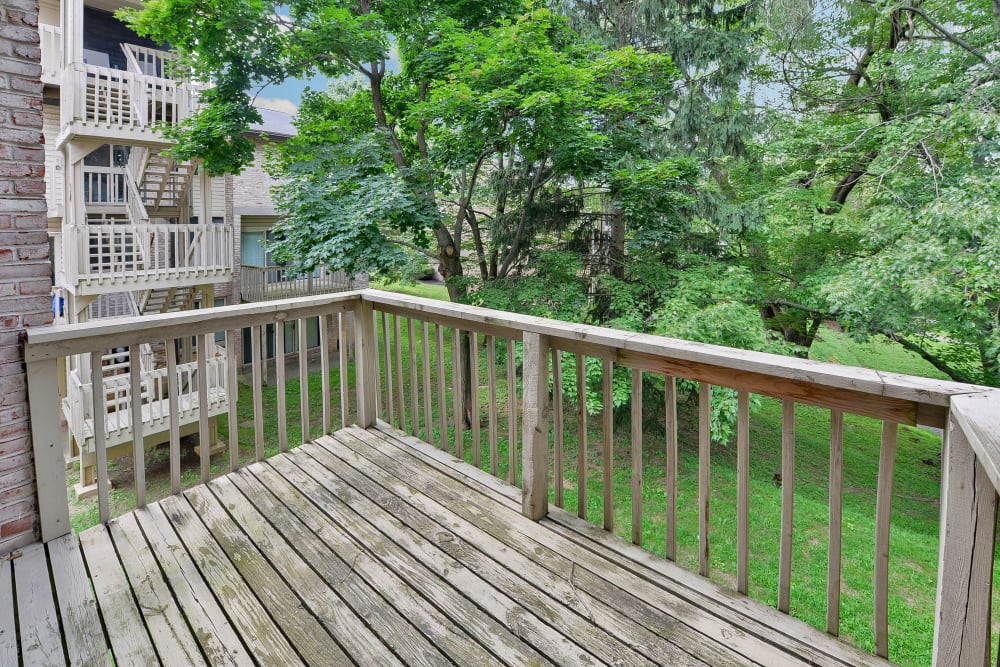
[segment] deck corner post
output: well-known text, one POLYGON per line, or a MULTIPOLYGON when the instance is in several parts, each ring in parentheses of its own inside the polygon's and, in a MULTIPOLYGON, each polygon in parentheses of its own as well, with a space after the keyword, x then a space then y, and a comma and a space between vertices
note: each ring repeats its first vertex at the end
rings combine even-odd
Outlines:
POLYGON ((548 461, 549 429, 548 400, 548 352, 549 344, 547 336, 525 331, 523 335, 523 376, 522 487, 522 514, 536 522, 547 515, 548 508, 548 461))
POLYGON ((990 663, 991 602, 997 507, 997 491, 975 453, 967 435, 952 412, 949 416, 943 442, 941 482, 941 507, 939 561, 933 646, 933 665, 985 665, 990 663))
POLYGON ((61 409, 59 403, 57 359, 51 358, 37 361, 30 361, 26 364, 31 432, 35 471, 41 539, 46 542, 70 533, 69 509, 66 492, 67 483, 62 430, 60 424, 61 409))
POLYGON ((376 356, 378 352, 378 346, 373 319, 373 304, 362 296, 355 302, 354 309, 357 410, 358 425, 366 429, 375 425, 377 417, 376 403, 377 397, 377 375, 376 356))

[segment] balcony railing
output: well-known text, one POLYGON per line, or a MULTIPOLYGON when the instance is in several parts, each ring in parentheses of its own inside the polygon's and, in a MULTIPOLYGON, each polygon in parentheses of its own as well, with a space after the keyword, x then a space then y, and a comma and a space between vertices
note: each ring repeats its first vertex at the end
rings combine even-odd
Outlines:
MULTIPOLYGON (((278 449, 313 439, 309 383, 300 382, 297 397, 288 390, 283 363, 276 367, 276 410, 265 415, 261 343, 271 326, 282 350, 286 321, 298 321, 299 336, 305 336, 307 318, 319 317, 323 353, 320 360, 321 414, 315 420, 327 434, 336 422, 371 427, 380 418, 462 457, 489 473, 520 486, 523 513, 536 520, 546 516, 550 501, 560 506, 574 494, 583 520, 590 500, 601 504, 604 517, 589 529, 595 540, 624 520, 630 524, 632 542, 643 544, 644 472, 652 442, 644 442, 650 404, 642 396, 645 381, 663 382, 655 403, 663 428, 655 446, 666 468, 662 486, 653 493, 666 500, 665 547, 668 559, 677 559, 681 546, 697 554, 697 571, 706 578, 714 575, 710 554, 730 539, 736 556, 735 577, 714 583, 693 575, 687 585, 703 590, 719 585, 732 587, 732 600, 749 593, 748 579, 758 556, 778 556, 777 609, 788 614, 794 573, 791 562, 795 492, 796 406, 808 405, 828 410, 830 424, 829 529, 824 552, 828 554, 826 631, 839 635, 842 535, 852 529, 842 523, 845 414, 865 416, 882 422, 878 458, 860 463, 878 471, 870 572, 874 596, 868 600, 876 653, 885 657, 889 646, 890 567, 909 568, 893 557, 890 523, 899 424, 944 427, 941 485, 941 525, 933 649, 937 664, 984 664, 990 660, 991 590, 994 567, 997 490, 1000 486, 1000 391, 991 389, 663 338, 367 290, 118 321, 29 330, 26 351, 43 540, 52 539, 69 531, 60 429, 51 416, 57 395, 57 357, 76 354, 100 355, 109 348, 164 341, 170 364, 176 341, 198 336, 208 344, 219 331, 226 336, 229 433, 238 434, 235 338, 249 327, 253 354, 251 392, 253 459, 264 458, 265 426, 271 434, 277 421, 278 449), (776 398, 781 404, 781 534, 767 554, 751 554, 750 395, 776 398), (734 480, 736 498, 733 535, 713 534, 708 515, 719 478, 712 475, 713 446, 709 426, 712 397, 725 388, 738 396, 734 480), (696 456, 685 459, 698 481, 697 497, 682 505, 678 496, 678 420, 680 379, 697 383, 691 414, 697 415, 696 456), (583 387, 598 368, 597 391, 606 407, 627 387, 631 409, 627 438, 616 437, 611 408, 602 410, 599 441, 588 445, 587 404, 572 387, 583 387), (335 317, 342 341, 346 339, 348 316, 353 316, 353 369, 342 344, 335 354, 325 337, 335 317), (298 401, 303 433, 288 437, 288 401, 298 401), (632 492, 624 506, 615 506, 614 479, 628 479, 632 492), (697 512, 697 531, 678 531, 679 511, 697 512), (586 478, 596 465, 603 483, 596 499, 588 495, 586 478), (627 461, 616 465, 615 442, 628 441, 627 461), (339 354, 339 377, 331 378, 331 355, 339 354), (569 471, 566 460, 574 454, 579 468, 569 471), (616 369, 628 382, 614 381, 616 369)), ((100 520, 109 519, 105 425, 98 419, 95 430, 100 520)), ((231 437, 223 473, 241 465, 238 439, 231 437)), ((144 504, 144 467, 136 464, 137 503, 144 504)), ((202 457, 201 481, 211 478, 207 455, 202 457)), ((180 466, 180 448, 171 447, 171 465, 180 466)), ((309 373, 305 354, 299 358, 301 376, 309 373)), ((197 396, 207 416, 207 390, 197 396)), ((180 414, 177 403, 168 406, 168 415, 180 414)))
POLYGON ((176 124, 189 115, 195 104, 193 87, 170 79, 129 71, 82 63, 71 63, 66 67, 62 85, 70 92, 72 103, 64 106, 63 126, 75 121, 90 127, 109 130, 140 129, 176 124))
POLYGON ((48 24, 40 23, 38 26, 40 39, 42 72, 41 79, 45 84, 59 84, 63 68, 62 56, 63 50, 61 27, 48 24))
POLYGON ((130 71, 148 76, 174 80, 181 82, 188 80, 188 74, 181 66, 177 54, 153 48, 138 45, 123 43, 121 46, 128 62, 128 67, 130 71))
POLYGON ((233 227, 228 224, 205 223, 188 225, 168 224, 93 224, 65 227, 64 251, 76 254, 76 261, 68 264, 67 271, 75 265, 76 275, 68 277, 86 291, 121 291, 110 288, 126 286, 135 288, 182 285, 184 281, 217 282, 231 277, 233 262, 233 227))
POLYGON ((83 171, 84 203, 88 205, 100 205, 121 206, 126 203, 126 194, 125 171, 123 167, 104 167, 84 166, 83 171))
POLYGON ((357 283, 342 271, 331 272, 325 268, 321 268, 311 275, 290 277, 285 267, 273 266, 257 266, 243 264, 241 268, 241 297, 244 302, 254 302, 281 299, 297 296, 315 295, 345 291, 366 286, 357 283))

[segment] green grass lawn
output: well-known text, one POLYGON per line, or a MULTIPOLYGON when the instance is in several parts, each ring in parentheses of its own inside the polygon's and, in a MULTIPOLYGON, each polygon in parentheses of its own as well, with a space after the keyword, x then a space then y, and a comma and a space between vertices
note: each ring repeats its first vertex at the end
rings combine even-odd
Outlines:
POLYGON ((372 289, 377 289, 401 293, 415 296, 440 300, 449 300, 447 289, 444 285, 420 282, 380 282, 376 281, 371 284, 372 289))
MULTIPOLYGON (((890 659, 907 666, 930 663, 937 565, 940 464, 940 436, 924 430, 900 427, 893 491, 890 575, 890 659)), ((848 415, 845 419, 841 635, 867 650, 873 649, 872 610, 875 497, 881 423, 874 420, 848 415)), ((796 464, 791 613, 816 627, 825 628, 828 510, 829 411, 802 405, 796 407, 796 464)), ((751 417, 751 543, 750 596, 776 605, 782 492, 772 480, 781 467, 781 402, 765 398, 751 417)), ((712 578, 734 587, 736 560, 736 497, 735 446, 712 445, 711 556, 712 578)), ((698 519, 696 399, 681 395, 679 402, 678 562, 697 571, 698 519)), ((881 338, 862 343, 825 328, 811 351, 811 358, 906 373, 936 376, 936 372, 916 356, 881 338)), ((664 553, 664 457, 662 416, 655 416, 655 397, 647 393, 644 429, 644 547, 655 553, 664 553)), ((615 462, 613 470, 616 531, 628 540, 631 534, 630 452, 628 414, 616 415, 615 462)), ((587 518, 600 525, 603 514, 600 414, 589 419, 587 518)), ((576 513, 577 436, 572 402, 566 399, 563 483, 566 510, 576 513)), ((501 352, 498 363, 496 472, 502 479, 507 473, 508 426, 506 373, 501 352)), ((419 408, 415 428, 421 438, 438 445, 436 377, 429 396, 421 390, 422 377, 418 377, 419 408), (423 422, 423 399, 430 399, 434 414, 430 429, 423 422)), ((238 402, 240 457, 249 462, 254 454, 253 410, 250 387, 241 384, 238 402)), ((130 489, 131 464, 127 457, 112 463, 114 513, 126 512, 135 501, 130 489)), ((265 453, 268 457, 278 452, 277 391, 273 384, 263 388, 265 453)), ((480 348, 481 467, 488 471, 492 460, 488 432, 487 358, 480 348)), ((159 448, 146 454, 151 499, 169 493, 166 457, 159 448)), ((322 434, 321 377, 317 372, 308 376, 311 438, 322 434)), ((287 381, 288 442, 301 442, 298 379, 287 381)), ((451 337, 448 329, 444 347, 448 442, 454 441, 451 383, 451 337)), ((432 298, 448 298, 443 286, 419 285, 381 285, 377 287, 432 298)), ((404 321, 400 343, 406 397, 404 409, 411 423, 408 331, 404 321)), ((75 502, 73 522, 78 530, 98 522, 94 500, 75 502)), ((338 368, 332 368, 333 428, 340 426, 338 368)), ((190 452, 185 459, 185 485, 197 483, 197 457, 190 452)), ((384 346, 379 357, 382 376, 382 417, 386 419, 384 346)), ((462 442, 466 460, 473 462, 472 434, 466 430, 462 442)), ((213 474, 221 473, 228 459, 224 453, 213 458, 213 474)), ((431 326, 431 370, 436 369, 435 330, 431 326)), ((422 359, 421 330, 416 328, 418 368, 422 359)), ((219 420, 220 434, 229 439, 225 418, 219 420)), ((347 368, 348 385, 353 387, 353 363, 347 368)), ((395 423, 399 423, 399 410, 394 403, 395 423)))

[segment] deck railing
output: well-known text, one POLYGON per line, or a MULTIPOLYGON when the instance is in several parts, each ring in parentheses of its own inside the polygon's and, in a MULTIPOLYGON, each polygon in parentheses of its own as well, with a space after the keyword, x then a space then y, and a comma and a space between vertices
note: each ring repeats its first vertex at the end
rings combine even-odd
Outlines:
POLYGON ((77 281, 93 287, 108 285, 138 285, 145 282, 170 279, 203 278, 231 273, 233 264, 233 227, 229 224, 204 223, 187 225, 173 224, 92 224, 66 227, 66 233, 73 236, 74 244, 70 246, 78 253, 77 281))
MULTIPOLYGON (((625 536, 642 545, 645 508, 643 477, 654 449, 665 465, 661 493, 666 502, 663 556, 677 561, 682 548, 694 552, 699 574, 714 577, 712 554, 723 539, 735 542, 736 564, 734 580, 691 585, 729 587, 746 594, 756 555, 751 553, 750 410, 752 395, 769 397, 780 402, 780 537, 772 549, 778 554, 777 609, 791 611, 793 523, 796 480, 796 406, 807 405, 829 411, 829 515, 826 631, 838 635, 840 618, 842 520, 844 441, 846 415, 860 415, 881 421, 880 456, 864 464, 878 469, 872 557, 874 649, 880 656, 888 653, 893 476, 900 423, 945 428, 941 488, 941 531, 933 654, 938 664, 985 664, 990 656, 990 606, 1000 465, 1000 391, 537 318, 369 290, 134 319, 123 325, 93 324, 30 330, 26 352, 32 415, 48 415, 57 394, 56 357, 160 341, 171 351, 175 340, 224 332, 228 362, 229 433, 239 434, 238 395, 249 391, 254 423, 242 433, 250 460, 261 460, 276 420, 276 452, 352 421, 369 428, 382 419, 522 488, 523 513, 537 520, 547 516, 550 503, 577 507, 582 520, 595 503, 600 509, 596 523, 610 532, 620 523, 631 525, 625 536), (736 402, 734 537, 712 534, 713 458, 721 453, 709 428, 712 401, 731 390, 736 402), (270 378, 261 350, 272 326, 275 347, 284 350, 285 322, 298 321, 299 350, 305 350, 306 318, 320 318, 321 349, 318 402, 305 381, 290 393, 284 364, 277 364, 270 378), (694 392, 695 452, 686 465, 695 467, 697 532, 690 538, 678 532, 678 513, 685 509, 678 496, 679 410, 689 408, 679 399, 681 382, 694 392), (252 360, 249 387, 236 385, 236 338, 244 328, 250 329, 252 360), (623 393, 630 408, 627 428, 615 421, 611 406, 623 393), (626 507, 615 507, 614 479, 625 477, 631 490, 626 507), (354 341, 352 365, 345 345, 329 345, 329 331, 346 341, 349 324, 354 341), (662 421, 656 443, 646 440, 650 413, 662 421), (616 442, 628 444, 628 458, 616 465, 616 442), (654 407, 642 392, 660 386, 654 407), (272 407, 264 409, 265 377, 272 407), (601 489, 588 495, 588 477, 601 489), (601 406, 588 409, 588 394, 601 406), (289 433, 296 419, 302 432, 289 433)), ((49 540, 69 530, 59 426, 44 418, 33 421, 43 539, 49 540)), ((106 435, 96 431, 101 520, 108 518, 107 474, 101 452, 106 435)), ((238 438, 230 437, 222 472, 242 465, 238 438)), ((135 465, 138 504, 145 502, 143 465, 135 465)), ((181 465, 179 450, 171 441, 171 468, 181 465)), ((201 481, 209 479, 208 455, 201 457, 201 481)), ((310 373, 305 354, 299 354, 299 376, 310 373)))
POLYGON ((278 266, 258 266, 243 264, 241 268, 241 294, 243 301, 250 302, 283 299, 295 296, 315 295, 356 289, 355 281, 341 271, 332 272, 322 267, 312 274, 304 276, 290 276, 286 268, 278 266))

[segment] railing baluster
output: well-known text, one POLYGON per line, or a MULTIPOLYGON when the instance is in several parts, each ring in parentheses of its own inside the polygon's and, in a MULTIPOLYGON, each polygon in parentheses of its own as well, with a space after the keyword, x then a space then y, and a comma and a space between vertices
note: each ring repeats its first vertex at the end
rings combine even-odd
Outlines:
POLYGON ((397 385, 397 389, 396 393, 397 399, 398 420, 396 425, 400 430, 405 431, 407 422, 405 394, 405 386, 403 367, 401 333, 401 316, 397 314, 393 316, 393 348, 397 385))
POLYGON ((602 364, 602 399, 603 403, 602 418, 603 433, 602 454, 603 476, 603 497, 604 509, 603 526, 606 531, 614 531, 613 482, 613 364, 610 359, 603 359, 602 364))
POLYGON ((177 339, 171 339, 164 342, 167 370, 169 424, 170 432, 169 436, 170 462, 171 493, 177 495, 181 489, 180 461, 181 455, 180 447, 179 392, 179 385, 177 371, 177 339))
POLYGON ((425 320, 421 322, 421 347, 423 390, 424 424, 424 441, 430 444, 433 440, 432 395, 431 389, 429 330, 428 322, 425 320))
POLYGON ((96 460, 98 493, 99 517, 101 523, 107 522, 110 518, 109 495, 109 484, 107 464, 106 437, 106 423, 107 411, 102 368, 102 352, 91 352, 93 431, 96 460))
POLYGON ((710 522, 711 440, 710 422, 711 410, 711 385, 706 382, 700 382, 699 395, 699 465, 699 482, 698 486, 699 496, 698 506, 699 510, 699 574, 706 577, 710 577, 710 522))
POLYGON ((888 581, 892 493, 898 429, 898 424, 885 420, 882 427, 881 448, 877 486, 875 554, 874 571, 874 617, 876 654, 884 658, 888 658, 888 581))
POLYGON ((676 379, 671 376, 664 376, 665 426, 665 446, 666 450, 665 481, 666 510, 665 517, 665 558, 676 561, 677 488, 678 472, 678 452, 676 396, 676 379))
POLYGON ((215 346, 211 334, 206 334, 198 340, 197 362, 198 384, 199 438, 200 471, 202 483, 206 483, 210 477, 210 454, 211 440, 209 430, 209 415, 207 362, 210 346, 215 346))
POLYGON ((745 595, 748 593, 749 567, 749 486, 750 482, 749 469, 750 462, 749 449, 749 410, 750 398, 748 392, 742 391, 738 392, 737 424, 737 591, 745 595))
POLYGON ((782 466, 780 482, 782 491, 781 498, 781 530, 779 560, 779 576, 778 609, 787 614, 790 607, 790 595, 793 523, 795 467, 795 402, 786 398, 783 402, 782 421, 782 466))
MULTIPOLYGON (((255 460, 259 462, 264 459, 264 423, 262 387, 263 383, 261 344, 264 325, 253 325, 251 329, 252 359, 253 402, 254 410, 255 452, 255 460)), ((283 322, 279 322, 274 326, 282 326, 283 322)))
MULTIPOLYGON (((136 498, 136 507, 140 508, 146 505, 145 460, 142 405, 142 379, 139 359, 141 354, 139 345, 130 345, 129 351, 130 400, 131 406, 131 421, 133 436, 133 467, 136 498)), ((150 404, 150 418, 152 418, 152 404, 150 404)))
POLYGON ((563 508, 564 504, 563 495, 563 477, 564 473, 563 450, 563 444, 564 440, 562 383, 561 352, 553 348, 552 353, 553 393, 553 471, 554 501, 557 507, 563 508))
POLYGON ((471 403, 469 410, 472 434, 473 464, 476 468, 481 468, 481 431, 480 416, 479 381, 478 334, 473 331, 469 331, 470 373, 470 390, 471 403))
POLYGON ((462 370, 461 333, 459 329, 452 328, 452 364, 453 398, 454 434, 455 441, 454 446, 455 455, 459 458, 464 458, 464 449, 462 405, 463 401, 462 382, 463 375, 462 370))
POLYGON ((226 384, 226 393, 228 413, 229 443, 228 441, 230 473, 239 468, 239 442, 238 399, 239 385, 237 375, 236 330, 226 330, 225 334, 227 383, 226 384))
POLYGON ((279 451, 284 452, 288 450, 287 416, 287 392, 285 358, 285 320, 279 320, 274 324, 275 330, 275 369, 278 429, 279 451))
POLYGON ((498 426, 496 361, 496 343, 494 335, 486 335, 487 347, 488 412, 488 431, 490 459, 489 468, 491 475, 498 476, 498 426))
POLYGON ((841 410, 831 409, 830 430, 829 497, 829 535, 826 632, 834 636, 839 636, 841 565, 842 529, 843 431, 843 414, 841 410))
POLYGON ((508 461, 507 482, 516 486, 518 480, 517 465, 518 452, 517 435, 517 388, 515 354, 515 341, 507 338, 507 366, 506 370, 507 376, 508 400, 508 461))
POLYGON ((299 319, 297 323, 298 331, 298 351, 300 395, 300 414, 302 443, 307 443, 311 440, 310 429, 309 382, 307 348, 307 319, 299 319))
POLYGON ((330 323, 327 315, 320 315, 318 319, 319 339, 319 352, 321 364, 321 386, 323 435, 330 434, 332 425, 331 408, 330 367, 328 346, 329 342, 328 328, 330 323))
POLYGON ((410 434, 416 437, 419 433, 418 376, 418 365, 415 333, 416 323, 413 317, 407 319, 407 331, 408 337, 410 370, 409 374, 410 394, 410 434))
POLYGON ((638 369, 631 369, 631 441, 632 475, 631 480, 632 502, 632 540, 634 544, 641 546, 643 542, 643 459, 642 414, 642 371, 638 369))
POLYGON ((439 435, 440 447, 443 451, 447 449, 447 411, 445 381, 444 344, 444 327, 439 323, 435 324, 436 338, 437 386, 438 404, 438 413, 439 435))
POLYGON ((386 389, 386 421, 390 424, 394 424, 394 395, 392 369, 389 318, 388 313, 384 311, 381 313, 382 333, 382 338, 384 357, 384 373, 386 389))
MULTIPOLYGON (((348 362, 347 339, 347 329, 346 325, 347 313, 342 312, 338 314, 338 326, 339 378, 341 417, 341 427, 345 429, 348 425, 349 394, 348 389, 348 362)), ((379 395, 376 390, 376 397, 379 395)))
POLYGON ((582 519, 587 519, 587 457, 588 451, 587 422, 586 385, 586 370, 585 366, 586 360, 582 354, 576 354, 575 358, 576 364, 577 418, 577 437, 578 443, 577 466, 577 500, 578 516, 582 519))

